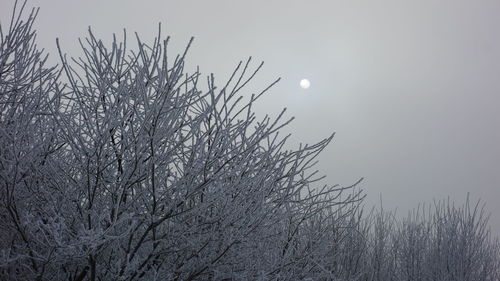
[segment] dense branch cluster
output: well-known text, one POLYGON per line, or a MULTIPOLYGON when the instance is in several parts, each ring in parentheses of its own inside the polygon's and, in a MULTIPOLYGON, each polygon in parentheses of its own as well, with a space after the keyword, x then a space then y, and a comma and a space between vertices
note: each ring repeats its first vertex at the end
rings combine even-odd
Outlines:
MULTIPOLYGON (((394 212, 388 212, 381 209, 373 212, 363 219, 356 226, 357 231, 367 238, 352 246, 350 250, 356 261, 355 266, 350 265, 358 280, 375 281, 400 280, 445 281, 449 280, 474 281, 498 280, 500 276, 500 245, 497 239, 492 238, 487 225, 487 218, 484 212, 484 207, 477 203, 472 205, 468 198, 462 206, 456 206, 448 201, 438 201, 428 206, 422 206, 410 212, 406 218, 397 219, 394 212)), ((348 277, 344 280, 353 280, 348 277)))
POLYGON ((25 20, 22 16, 22 9, 15 10, 8 29, 1 32, 0 63, 0 280, 420 280, 495 280, 498 276, 498 247, 486 230, 486 219, 476 213, 439 208, 432 220, 409 220, 396 227, 390 227, 385 215, 363 217, 360 205, 363 197, 356 184, 347 187, 322 185, 314 168, 316 156, 330 143, 333 135, 317 143, 291 150, 285 145, 288 137, 278 134, 291 120, 284 120, 284 110, 275 120, 267 116, 259 119, 252 110, 254 102, 274 84, 245 100, 241 93, 262 66, 250 71, 250 59, 238 65, 230 79, 221 87, 217 87, 213 75, 203 79, 198 71, 187 75, 184 70, 185 52, 172 60, 167 50, 168 39, 160 39, 161 31, 152 44, 144 44, 136 34, 136 47, 129 51, 125 32, 121 41, 114 37, 110 46, 106 46, 89 30, 89 36, 81 41, 82 57, 68 59, 58 44, 61 67, 46 67, 46 56, 36 48, 33 24, 37 10, 33 10, 25 20), (432 275, 421 276, 423 268, 430 264, 432 275), (442 275, 441 266, 446 267, 450 275, 442 275), (462 254, 464 259, 448 261, 462 254))

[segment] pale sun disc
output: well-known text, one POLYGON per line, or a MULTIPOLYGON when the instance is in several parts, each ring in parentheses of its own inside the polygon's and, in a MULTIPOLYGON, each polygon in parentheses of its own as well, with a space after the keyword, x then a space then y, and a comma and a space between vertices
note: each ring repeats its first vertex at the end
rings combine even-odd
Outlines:
POLYGON ((306 89, 308 89, 310 86, 310 81, 307 79, 302 79, 300 82, 300 84, 301 88, 306 89))

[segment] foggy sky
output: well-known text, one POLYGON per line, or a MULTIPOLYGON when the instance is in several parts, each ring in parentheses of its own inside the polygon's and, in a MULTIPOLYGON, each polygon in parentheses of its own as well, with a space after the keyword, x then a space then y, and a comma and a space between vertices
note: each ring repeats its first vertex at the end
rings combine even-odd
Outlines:
MULTIPOLYGON (((90 24, 98 37, 109 40, 113 32, 120 36, 123 28, 127 28, 130 40, 136 30, 146 42, 154 37, 161 21, 163 35, 171 35, 171 53, 182 51, 191 36, 196 38, 188 56, 188 71, 193 71, 198 64, 203 74, 214 74, 221 87, 239 61, 253 55, 255 65, 265 60, 264 68, 247 91, 249 95, 281 76, 283 80, 260 101, 257 111, 263 117, 264 113, 276 114, 284 107, 288 108, 288 117, 297 117, 288 130, 294 134, 292 145, 302 141, 311 143, 336 132, 333 142, 320 158, 319 170, 327 176, 327 182, 348 185, 365 176, 362 186, 368 196, 367 205, 377 204, 381 195, 385 209, 398 208, 398 214, 404 214, 419 203, 448 198, 462 203, 469 191, 473 200, 482 198, 491 214, 490 223, 496 233, 500 233, 500 91, 500 1, 472 0, 416 1, 385 0, 377 1, 263 1, 218 1, 118 0, 96 1, 39 0, 29 1, 29 5, 42 7, 37 22, 39 45, 52 54, 52 62, 56 62, 55 37, 60 38, 64 51, 71 55, 80 55, 77 39, 84 36, 90 24), (298 82, 307 77, 312 83, 308 90, 301 89, 298 82)), ((0 0, 0 18, 5 31, 13 1, 0 0)))

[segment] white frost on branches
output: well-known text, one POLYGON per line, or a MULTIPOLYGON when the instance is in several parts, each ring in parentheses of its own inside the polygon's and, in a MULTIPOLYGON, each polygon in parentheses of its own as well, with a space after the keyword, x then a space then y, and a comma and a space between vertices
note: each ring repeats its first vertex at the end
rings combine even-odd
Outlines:
POLYGON ((243 91, 263 65, 251 70, 250 59, 239 64, 230 78, 223 86, 217 88, 213 74, 204 79, 198 71, 192 74, 184 73, 184 60, 191 41, 183 54, 172 57, 167 50, 169 39, 161 39, 161 29, 152 44, 145 44, 136 34, 135 47, 130 50, 125 31, 121 42, 115 36, 108 47, 91 32, 81 41, 82 57, 67 58, 58 42, 61 67, 45 67, 46 56, 36 48, 33 24, 38 10, 34 10, 23 20, 24 3, 20 9, 15 9, 8 29, 1 32, 0 63, 0 280, 404 280, 475 280, 494 281, 498 276, 498 243, 491 241, 485 227, 487 220, 474 209, 474 213, 439 206, 428 224, 419 217, 405 221, 396 228, 388 214, 364 217, 360 205, 363 197, 356 184, 347 187, 324 185, 314 166, 316 157, 332 140, 332 135, 315 144, 290 150, 286 144, 288 137, 278 132, 293 119, 284 119, 284 109, 276 119, 256 116, 252 109, 254 104, 278 79, 260 93, 244 98, 243 91), (442 270, 431 265, 466 269, 466 275, 440 275, 442 270))

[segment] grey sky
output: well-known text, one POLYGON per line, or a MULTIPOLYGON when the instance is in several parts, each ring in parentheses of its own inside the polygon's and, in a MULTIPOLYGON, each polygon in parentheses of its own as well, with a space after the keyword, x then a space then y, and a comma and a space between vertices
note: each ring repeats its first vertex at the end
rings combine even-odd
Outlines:
MULTIPOLYGON (((41 7, 38 23, 39 44, 50 52, 55 61, 55 37, 60 37, 64 50, 69 54, 78 55, 77 38, 84 36, 89 24, 100 38, 109 39, 113 32, 120 34, 124 26, 131 36, 135 30, 147 41, 157 33, 157 23, 162 22, 163 35, 171 35, 172 51, 181 51, 191 35, 196 38, 188 59, 190 71, 198 64, 205 75, 213 72, 221 84, 240 60, 252 55, 257 63, 265 60, 264 69, 249 90, 261 88, 279 76, 284 79, 261 101, 258 111, 276 113, 283 107, 288 107, 288 115, 298 118, 288 129, 294 134, 294 142, 312 142, 337 131, 334 141, 321 157, 319 167, 331 183, 349 184, 365 176, 363 187, 368 195, 368 204, 376 203, 380 193, 386 209, 398 207, 401 214, 420 203, 449 197, 462 203, 469 191, 473 199, 482 198, 491 214, 491 226, 500 234, 500 87, 500 0, 436 0, 402 1, 398 0, 362 1, 272 1, 268 0, 240 1, 190 1, 147 0, 139 1, 110 0, 104 1, 31 0, 28 5, 41 7), (305 77, 311 80, 311 88, 302 91, 298 82, 305 77)), ((13 1, 1 0, 1 23, 6 24, 13 1)))

